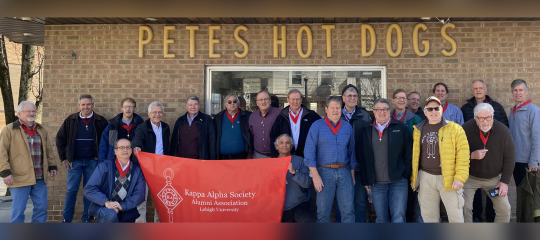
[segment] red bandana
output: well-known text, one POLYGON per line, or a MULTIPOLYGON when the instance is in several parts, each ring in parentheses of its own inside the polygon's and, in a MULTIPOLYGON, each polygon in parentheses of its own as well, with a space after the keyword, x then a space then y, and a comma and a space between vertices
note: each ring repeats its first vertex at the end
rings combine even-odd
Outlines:
POLYGON ((239 115, 240 111, 236 111, 238 112, 236 113, 234 118, 226 111, 225 111, 228 118, 230 120, 233 125, 234 125, 235 122, 239 115))
POLYGON ((32 137, 34 137, 35 134, 37 129, 37 126, 34 126, 33 130, 31 130, 26 126, 23 123, 22 127, 26 133, 27 133, 32 137))
POLYGON ((377 123, 378 122, 374 121, 373 125, 377 130, 381 141, 383 134, 384 130, 387 128, 391 120, 390 120, 384 125, 386 126, 384 126, 382 131, 379 131, 379 128, 377 127, 377 123))
POLYGON ((302 108, 301 107, 297 114, 295 117, 290 109, 289 110, 289 114, 290 118, 294 123, 295 124, 296 124, 302 112, 302 108))
POLYGON ((484 135, 482 131, 481 130, 480 128, 479 130, 480 136, 482 141, 484 145, 484 150, 487 143, 488 139, 490 135, 490 130, 488 133, 486 137, 484 137, 484 135))
POLYGON ((444 113, 448 107, 449 104, 447 103, 445 103, 444 107, 443 105, 443 109, 442 113, 444 113))
MULTIPOLYGON (((406 109, 405 112, 404 112, 402 117, 400 121, 403 122, 404 122, 404 121, 406 114, 406 109)), ((394 119, 398 120, 397 117, 395 110, 394 112, 394 116, 393 114, 394 119)))
POLYGON ((86 118, 81 118, 82 121, 88 126, 88 125, 93 118, 93 116, 89 118, 84 119, 86 118))
POLYGON ((128 169, 129 171, 130 162, 128 162, 128 165, 126 169, 124 170, 126 171, 122 170, 122 168, 118 159, 117 158, 115 159, 116 165, 116 166, 121 177, 122 178, 124 178, 127 173, 128 169))
POLYGON ((342 124, 342 123, 340 120, 339 122, 335 128, 333 126, 329 120, 327 116, 325 116, 325 120, 327 124, 330 127, 331 131, 335 134, 333 135, 337 135, 337 133, 339 130, 342 124))
POLYGON ((122 127, 127 130, 128 134, 128 138, 129 137, 129 133, 133 126, 134 126, 133 121, 132 121, 128 127, 125 123, 122 123, 122 127))
POLYGON ((513 111, 514 116, 516 112, 516 111, 523 107, 524 106, 532 102, 531 101, 530 99, 528 100, 520 105, 520 106, 516 108, 517 104, 515 107, 514 105, 513 111))

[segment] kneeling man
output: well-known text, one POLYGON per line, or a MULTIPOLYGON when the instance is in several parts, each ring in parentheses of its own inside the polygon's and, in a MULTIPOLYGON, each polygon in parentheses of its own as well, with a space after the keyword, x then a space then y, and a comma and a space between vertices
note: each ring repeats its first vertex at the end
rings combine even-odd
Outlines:
POLYGON ((145 199, 146 182, 138 162, 130 161, 132 150, 130 141, 126 139, 120 139, 115 143, 114 150, 116 157, 115 162, 105 161, 99 164, 96 168, 84 189, 84 195, 91 203, 89 210, 89 215, 95 217, 100 223, 121 222, 134 222, 139 216, 137 206, 142 203, 145 199))

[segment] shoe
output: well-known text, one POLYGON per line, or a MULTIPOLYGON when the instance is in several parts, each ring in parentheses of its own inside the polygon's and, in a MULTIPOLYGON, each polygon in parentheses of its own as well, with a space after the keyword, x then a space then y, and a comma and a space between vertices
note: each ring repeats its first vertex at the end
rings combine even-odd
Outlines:
POLYGON ((64 223, 71 223, 71 221, 67 221, 64 219, 61 221, 64 223))
POLYGON ((84 220, 81 222, 86 223, 91 223, 91 221, 89 220, 84 220))
POLYGON ((481 219, 475 218, 474 217, 473 222, 483 222, 481 219))

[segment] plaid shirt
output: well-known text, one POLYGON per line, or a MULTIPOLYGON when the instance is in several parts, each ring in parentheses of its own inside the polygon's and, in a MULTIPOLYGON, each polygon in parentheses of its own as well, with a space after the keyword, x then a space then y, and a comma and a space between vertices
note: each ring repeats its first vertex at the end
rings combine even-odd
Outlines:
MULTIPOLYGON (((33 137, 32 137, 23 129, 27 137, 28 142, 31 156, 34 168, 35 175, 36 179, 43 179, 43 150, 42 145, 41 138, 38 132, 36 131, 33 137)), ((28 129, 32 130, 36 127, 37 127, 34 123, 34 126, 28 129)), ((21 129, 23 124, 21 121, 21 129)))

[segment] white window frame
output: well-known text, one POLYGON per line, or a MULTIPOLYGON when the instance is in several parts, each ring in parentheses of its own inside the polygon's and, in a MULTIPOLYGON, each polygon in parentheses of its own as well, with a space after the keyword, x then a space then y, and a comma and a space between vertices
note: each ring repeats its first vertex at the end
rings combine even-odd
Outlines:
MULTIPOLYGON (((205 96, 211 96, 211 91, 212 81, 211 77, 213 71, 285 71, 289 71, 289 81, 291 81, 292 71, 381 71, 381 86, 384 86, 381 90, 381 96, 383 97, 387 96, 387 73, 386 66, 378 65, 349 65, 345 66, 337 65, 324 65, 318 66, 308 65, 286 66, 279 65, 269 66, 238 65, 205 65, 205 96)), ((209 97, 205 97, 205 113, 208 114, 211 108, 211 100, 209 97)), ((319 86, 320 84, 321 74, 319 72, 318 77, 319 86)))

